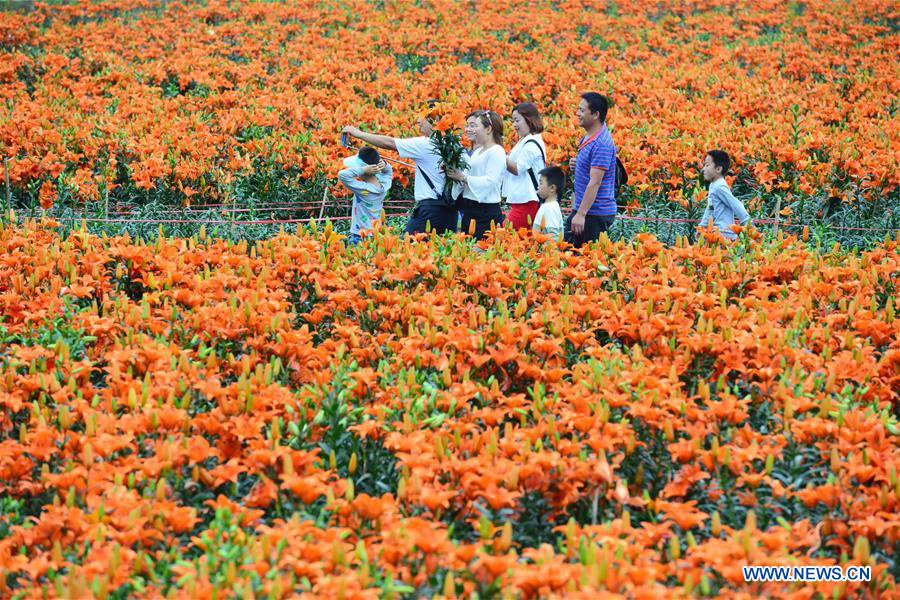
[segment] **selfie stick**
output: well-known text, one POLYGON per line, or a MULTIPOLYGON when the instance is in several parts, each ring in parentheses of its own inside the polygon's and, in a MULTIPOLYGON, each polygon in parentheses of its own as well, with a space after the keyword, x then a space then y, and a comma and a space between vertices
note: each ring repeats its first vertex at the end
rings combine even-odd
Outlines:
MULTIPOLYGON (((343 147, 354 149, 359 149, 351 143, 350 138, 348 134, 341 132, 341 143, 343 147)), ((406 166, 410 168, 415 169, 415 165, 408 163, 395 159, 382 155, 381 158, 385 160, 390 161, 394 163, 406 166)))

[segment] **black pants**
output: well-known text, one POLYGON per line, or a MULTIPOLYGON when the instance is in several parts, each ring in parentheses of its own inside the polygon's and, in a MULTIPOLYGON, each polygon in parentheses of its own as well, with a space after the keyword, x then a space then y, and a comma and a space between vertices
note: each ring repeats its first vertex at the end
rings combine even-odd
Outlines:
POLYGON ((585 221, 584 228, 581 234, 577 235, 572 232, 572 220, 575 214, 574 210, 566 220, 564 232, 564 241, 569 243, 578 248, 585 244, 595 241, 599 238, 600 233, 607 231, 614 222, 615 215, 585 215, 585 221))
POLYGON ((499 203, 480 203, 468 199, 464 199, 462 205, 462 220, 460 228, 462 232, 468 234, 472 222, 475 222, 473 238, 481 240, 490 229, 492 221, 497 226, 501 226, 504 220, 504 216, 499 203))
POLYGON ((439 235, 447 231, 456 231, 458 215, 458 210, 454 207, 450 207, 434 202, 419 203, 415 208, 405 228, 405 233, 409 234, 422 233, 426 232, 426 223, 430 222, 431 229, 439 235))

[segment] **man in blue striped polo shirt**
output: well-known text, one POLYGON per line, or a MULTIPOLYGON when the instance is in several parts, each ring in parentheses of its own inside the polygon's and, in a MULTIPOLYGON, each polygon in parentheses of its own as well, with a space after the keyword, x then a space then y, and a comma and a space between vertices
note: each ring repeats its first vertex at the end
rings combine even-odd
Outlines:
POLYGON ((570 160, 569 167, 574 170, 574 186, 575 198, 572 212, 566 222, 565 240, 576 247, 597 240, 601 232, 608 230, 614 220, 617 210, 615 196, 616 149, 605 121, 608 110, 608 99, 595 91, 582 94, 578 110, 579 122, 587 134, 581 139, 576 157, 570 160))

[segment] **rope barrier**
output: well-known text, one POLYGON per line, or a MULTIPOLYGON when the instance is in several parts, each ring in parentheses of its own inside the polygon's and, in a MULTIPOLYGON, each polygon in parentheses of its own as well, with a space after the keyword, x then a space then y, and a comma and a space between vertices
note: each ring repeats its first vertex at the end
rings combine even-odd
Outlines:
MULTIPOLYGON (((226 208, 216 211, 224 214, 254 212, 268 212, 285 210, 289 207, 298 209, 307 208, 311 209, 320 207, 321 203, 311 202, 299 202, 295 203, 279 203, 249 208, 226 208)), ((624 220, 649 221, 686 224, 693 223, 700 223, 699 219, 679 219, 660 217, 642 217, 623 215, 618 214, 616 218, 624 220)), ((188 207, 183 211, 173 210, 160 212, 162 214, 177 214, 181 212, 196 212, 214 207, 223 207, 231 205, 217 204, 192 207, 188 207)), ((830 229, 850 231, 896 231, 896 228, 876 228, 846 227, 829 225, 830 229)), ((779 224, 785 227, 802 227, 805 225, 800 223, 781 222, 774 219, 755 219, 753 224, 779 224)), ((411 209, 415 206, 415 202, 401 201, 393 202, 389 201, 384 203, 385 208, 402 209, 411 209)), ((326 205, 326 208, 347 208, 346 204, 335 203, 326 205)), ((116 215, 128 215, 130 211, 117 211, 109 214, 116 215)), ((627 206, 624 210, 640 210, 641 207, 627 206)))
MULTIPOLYGON (((700 223, 700 219, 674 219, 658 217, 637 217, 621 215, 617 215, 616 219, 639 221, 650 221, 676 223, 700 223)), ((797 227, 810 226, 799 223, 786 223, 777 221, 774 219, 756 219, 751 221, 753 225, 764 224, 774 224, 779 223, 780 226, 791 227, 797 227)), ((900 231, 900 228, 863 228, 835 226, 829 225, 830 229, 839 230, 868 231, 900 231)))
MULTIPOLYGON (((273 220, 235 221, 226 220, 160 219, 112 219, 69 217, 46 217, 54 221, 104 223, 144 223, 167 224, 225 224, 246 225, 279 224, 290 224, 312 222, 319 222, 327 220, 334 221, 343 221, 352 219, 352 216, 339 216, 337 217, 325 217, 321 219, 314 218, 273 220)), ((385 218, 392 217, 407 217, 405 213, 385 214, 385 218)))
MULTIPOLYGON (((214 211, 223 214, 258 212, 276 212, 290 210, 286 208, 281 208, 282 205, 266 205, 252 208, 224 208, 214 211)), ((668 218, 664 217, 641 217, 622 215, 616 215, 619 220, 651 221, 673 223, 699 223, 699 220, 668 218)), ((845 227, 830 225, 832 229, 860 231, 895 231, 891 228, 873 228, 845 227)), ((416 204, 407 202, 386 202, 383 206, 387 208, 400 209, 412 209, 416 204)), ((311 209, 320 207, 320 203, 298 203, 289 205, 299 210, 305 208, 311 209)), ((169 210, 161 211, 157 214, 182 214, 186 212, 200 212, 200 208, 196 210, 169 210)), ((755 219, 753 224, 774 224, 779 221, 772 219, 755 219)), ((778 222, 784 227, 803 227, 802 223, 778 222)), ((133 211, 111 211, 110 215, 117 216, 130 215, 133 211)), ((325 208, 347 208, 347 205, 339 204, 329 204, 325 208)))
MULTIPOLYGON (((287 209, 301 207, 321 207, 321 202, 296 202, 292 203, 276 203, 253 206, 246 209, 251 210, 263 210, 270 209, 274 210, 287 209)), ((228 210, 230 205, 212 204, 210 205, 193 205, 181 208, 183 211, 194 212, 200 212, 206 210, 216 210, 214 209, 228 210)), ((384 205, 408 205, 412 206, 415 202, 404 200, 389 200, 384 202, 384 205)), ((346 202, 331 202, 326 204, 326 207, 330 206, 339 207, 346 207, 350 205, 352 199, 348 198, 346 202)))
MULTIPOLYGON (((272 203, 260 205, 252 208, 261 209, 268 207, 285 207, 310 206, 321 207, 321 202, 303 201, 305 202, 298 202, 272 203)), ((181 209, 185 211, 200 211, 221 208, 232 207, 231 203, 225 204, 192 204, 181 209)), ((412 200, 387 200, 384 204, 407 204, 412 205, 412 200)), ((348 205, 352 201, 352 197, 348 196, 345 203, 337 202, 328 203, 327 206, 343 206, 348 205)))
MULTIPOLYGON (((288 208, 293 207, 321 207, 321 202, 288 202, 284 203, 272 203, 253 207, 247 210, 267 210, 282 207, 288 208)), ((197 212, 214 209, 221 208, 225 210, 230 210, 231 204, 198 204, 184 207, 180 210, 187 212, 197 212)), ((413 207, 416 203, 412 200, 388 200, 384 202, 384 206, 390 206, 413 207)), ((353 200, 348 195, 346 203, 334 202, 325 206, 343 207, 348 205, 353 200)), ((637 206, 625 206, 618 210, 634 211, 643 209, 643 207, 637 206)), ((560 203, 562 207, 571 209, 571 205, 560 203)), ((109 214, 126 213, 130 211, 117 211, 109 214)), ((179 212, 177 211, 162 211, 165 212, 179 212)))
MULTIPOLYGON (((209 209, 217 213, 225 214, 253 212, 284 212, 296 210, 309 210, 321 208, 321 204, 315 203, 286 208, 279 207, 265 206, 249 208, 231 208, 209 209)), ((156 214, 171 214, 198 213, 204 211, 196 210, 163 210, 156 214)), ((386 203, 382 206, 395 209, 411 208, 415 205, 411 203, 403 204, 386 203)), ((115 216, 120 216, 133 214, 133 211, 112 211, 108 214, 115 216)), ((342 209, 349 208, 349 205, 331 204, 327 204, 325 208, 337 208, 342 209)))
MULTIPOLYGON (((81 221, 97 223, 153 223, 176 224, 231 224, 230 220, 161 219, 97 218, 66 217, 49 217, 58 221, 81 221)), ((329 216, 321 218, 266 219, 247 221, 233 221, 237 225, 299 223, 318 221, 328 218, 333 221, 341 221, 350 220, 352 216, 329 216)), ((616 220, 689 224, 700 224, 700 219, 684 219, 660 217, 644 217, 625 215, 616 215, 616 220)), ((815 224, 780 222, 774 219, 754 219, 752 225, 766 225, 777 224, 783 227, 815 227, 815 224)), ((832 225, 827 225, 830 229, 844 231, 893 232, 900 231, 900 228, 881 228, 847 227, 832 225)), ((264 207, 257 208, 245 208, 216 211, 224 214, 252 212, 267 212, 264 207)), ((396 209, 408 209, 413 208, 414 204, 385 204, 386 207, 396 209)), ((407 217, 409 213, 389 213, 385 217, 407 217)), ((37 218, 39 215, 19 215, 23 218, 37 218)), ((163 214, 178 214, 179 211, 163 211, 163 214)), ((124 212, 115 212, 111 215, 118 215, 129 214, 124 212)), ((316 203, 312 206, 321 206, 316 203)))
MULTIPOLYGON (((871 228, 851 227, 829 226, 831 229, 851 231, 900 231, 900 228, 871 228)), ((806 226, 813 227, 808 224, 794 223, 782 223, 779 225, 786 227, 802 227, 806 226)), ((770 222, 774 222, 774 220, 769 220, 770 222)))

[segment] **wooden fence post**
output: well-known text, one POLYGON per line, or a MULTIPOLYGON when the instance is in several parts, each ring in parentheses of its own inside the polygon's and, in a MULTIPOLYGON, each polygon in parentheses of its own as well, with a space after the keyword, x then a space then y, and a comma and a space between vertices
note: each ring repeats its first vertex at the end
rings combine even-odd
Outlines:
POLYGON ((233 241, 234 237, 235 217, 235 213, 237 208, 236 199, 236 195, 235 191, 231 185, 229 185, 229 192, 231 196, 232 204, 229 220, 230 220, 230 237, 233 241))
POLYGON ((321 207, 319 216, 319 220, 321 220, 324 214, 324 212, 326 204, 326 200, 328 192, 328 188, 326 183, 323 195, 321 207))

